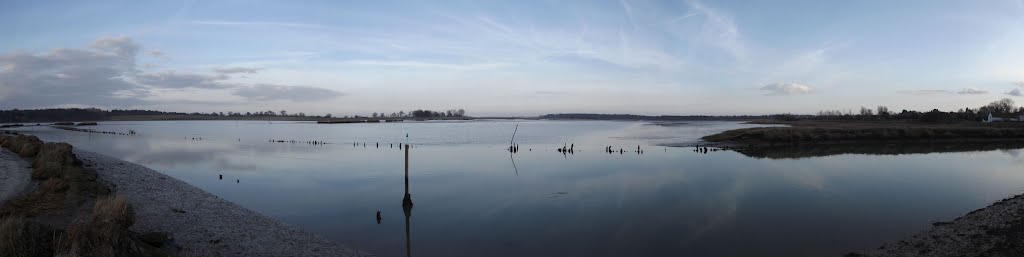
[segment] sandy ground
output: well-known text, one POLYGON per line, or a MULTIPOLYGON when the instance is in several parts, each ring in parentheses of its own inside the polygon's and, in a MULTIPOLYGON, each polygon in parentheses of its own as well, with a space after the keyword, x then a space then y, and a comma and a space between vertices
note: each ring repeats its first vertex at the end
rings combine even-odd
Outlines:
POLYGON ((0 148, 0 206, 9 198, 20 193, 29 185, 31 172, 29 163, 14 153, 8 150, 0 148))
POLYGON ((170 233, 175 243, 183 248, 182 256, 374 256, 367 253, 355 251, 337 243, 279 222, 220 198, 186 183, 143 166, 100 154, 76 149, 75 154, 87 165, 96 169, 101 179, 119 194, 127 197, 136 210, 136 222, 131 229, 142 233, 157 231, 170 233))

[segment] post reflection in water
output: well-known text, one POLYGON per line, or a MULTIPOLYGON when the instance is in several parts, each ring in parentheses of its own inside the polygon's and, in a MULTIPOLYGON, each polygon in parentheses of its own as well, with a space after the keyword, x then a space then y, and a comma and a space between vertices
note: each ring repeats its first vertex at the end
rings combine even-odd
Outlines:
POLYGON ((406 246, 407 251, 406 252, 407 257, 411 257, 410 223, 411 213, 413 207, 413 203, 409 191, 409 147, 410 146, 406 145, 405 150, 405 192, 402 205, 405 218, 405 224, 406 246))

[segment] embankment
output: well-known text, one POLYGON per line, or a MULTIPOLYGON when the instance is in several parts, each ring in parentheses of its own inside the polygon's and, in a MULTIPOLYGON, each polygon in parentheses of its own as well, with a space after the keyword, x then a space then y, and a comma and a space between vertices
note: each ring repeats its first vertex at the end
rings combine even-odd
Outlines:
POLYGON ((12 198, 0 207, 0 256, 206 256, 370 256, 269 218, 219 198, 183 182, 144 167, 117 159, 73 148, 65 143, 45 143, 30 135, 0 135, 0 144, 11 152, 1 152, 12 158, 24 157, 32 161, 30 190, 12 198))
MULTIPOLYGON (((133 208, 122 198, 111 193, 110 188, 100 182, 96 172, 83 166, 81 162, 72 152, 72 147, 65 143, 44 143, 34 136, 22 135, 0 135, 0 145, 21 157, 32 159, 31 177, 33 189, 12 198, 0 206, 0 256, 178 256, 177 251, 160 238, 148 240, 146 236, 128 229, 134 221, 133 208)), ((1 154, 10 154, 5 151, 1 154)))

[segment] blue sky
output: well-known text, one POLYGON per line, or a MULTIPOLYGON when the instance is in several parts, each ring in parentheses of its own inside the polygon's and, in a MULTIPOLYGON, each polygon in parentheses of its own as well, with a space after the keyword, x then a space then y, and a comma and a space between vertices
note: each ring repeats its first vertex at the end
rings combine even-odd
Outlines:
POLYGON ((0 10, 0 33, 8 36, 0 42, 0 108, 29 108, 63 106, 93 106, 105 108, 139 108, 181 111, 232 111, 285 110, 315 114, 351 115, 425 108, 436 109, 466 108, 470 115, 530 115, 565 112, 664 114, 730 114, 813 113, 825 109, 856 109, 862 106, 888 105, 890 109, 949 110, 979 106, 1005 97, 1019 101, 1024 80, 1024 0, 974 1, 610 1, 74 1, 64 2, 34 1, 6 2, 0 10))

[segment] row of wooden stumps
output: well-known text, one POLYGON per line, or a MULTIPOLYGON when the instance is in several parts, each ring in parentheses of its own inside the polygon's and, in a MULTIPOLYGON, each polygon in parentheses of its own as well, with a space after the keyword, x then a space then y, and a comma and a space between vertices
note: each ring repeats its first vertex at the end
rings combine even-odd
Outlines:
MULTIPOLYGON (((285 143, 300 144, 319 145, 323 145, 328 144, 327 142, 318 140, 307 140, 303 141, 297 140, 287 140, 275 139, 271 139, 267 142, 276 143, 285 143)), ((238 140, 240 141, 240 137, 238 140)))
MULTIPOLYGON (((613 148, 612 150, 612 146, 606 146, 605 151, 607 153, 611 154, 616 152, 613 148)), ((637 149, 634 152, 638 154, 643 154, 644 152, 640 145, 637 145, 637 149)), ((619 154, 623 154, 627 151, 624 151, 624 149, 620 148, 617 152, 621 153, 619 154)), ((666 150, 667 152, 667 147, 666 150)))
POLYGON ((693 147, 693 152, 697 153, 698 154, 708 154, 708 151, 714 152, 718 152, 720 151, 724 152, 726 151, 730 151, 730 149, 734 149, 736 148, 724 147, 714 147, 710 148, 707 146, 702 146, 698 145, 693 147))
MULTIPOLYGON (((389 148, 393 148, 397 145, 400 150, 405 146, 408 147, 408 144, 403 145, 402 143, 389 143, 389 148)), ((361 142, 353 142, 352 147, 357 147, 362 146, 363 148, 367 148, 368 144, 364 142, 360 143, 361 142)), ((375 148, 380 148, 381 143, 379 142, 375 142, 375 148)))
POLYGON ((564 142, 562 147, 555 150, 565 155, 566 153, 570 154, 574 154, 574 144, 569 145, 567 146, 564 142))

